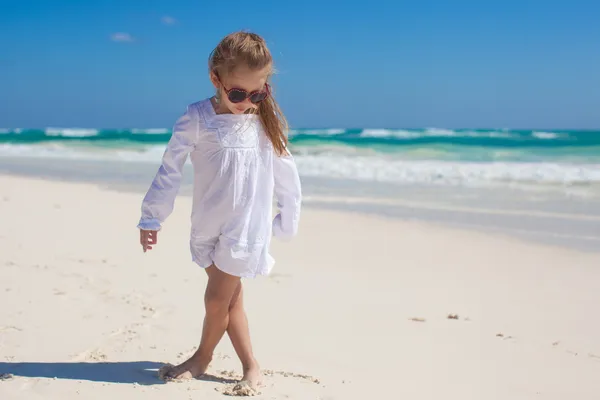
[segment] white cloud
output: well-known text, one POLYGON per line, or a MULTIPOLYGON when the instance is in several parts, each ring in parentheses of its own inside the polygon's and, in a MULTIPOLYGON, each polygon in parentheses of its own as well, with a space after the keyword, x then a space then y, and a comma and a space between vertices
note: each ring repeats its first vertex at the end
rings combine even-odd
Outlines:
POLYGON ((136 40, 128 33, 119 32, 111 35, 111 40, 117 42, 133 42, 136 40))
POLYGON ((162 23, 166 25, 173 25, 177 23, 177 21, 174 17, 168 16, 163 16, 161 19, 162 23))

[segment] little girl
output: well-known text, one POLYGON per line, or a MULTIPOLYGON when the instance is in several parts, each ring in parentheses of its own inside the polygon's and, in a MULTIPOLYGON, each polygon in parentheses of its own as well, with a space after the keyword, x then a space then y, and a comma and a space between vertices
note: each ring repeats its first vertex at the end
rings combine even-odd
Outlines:
POLYGON ((254 33, 237 32, 226 36, 211 53, 209 60, 209 74, 217 95, 188 106, 186 112, 177 120, 158 171, 143 201, 140 225, 140 240, 144 253, 157 243, 157 236, 163 222, 171 214, 180 185, 183 168, 189 154, 194 170, 193 209, 191 215, 191 229, 190 248, 193 261, 206 270, 208 281, 204 299, 206 313, 199 347, 191 358, 177 366, 168 366, 161 372, 165 379, 182 379, 198 377, 206 372, 216 346, 226 331, 243 366, 243 378, 240 384, 255 390, 260 383, 260 370, 252 350, 247 319, 243 305, 243 291, 241 279, 270 274, 274 261, 269 254, 271 235, 287 240, 297 233, 301 204, 301 186, 295 163, 287 147, 287 122, 274 98, 268 81, 273 72, 272 56, 263 39, 254 33), (272 218, 273 194, 277 197, 279 213, 272 218))

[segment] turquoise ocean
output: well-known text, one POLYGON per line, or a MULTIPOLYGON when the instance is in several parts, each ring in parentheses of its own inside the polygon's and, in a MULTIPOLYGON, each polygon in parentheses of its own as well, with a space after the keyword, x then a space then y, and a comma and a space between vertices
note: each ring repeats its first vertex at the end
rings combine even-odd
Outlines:
MULTIPOLYGON (((561 188, 577 187, 585 192, 585 188, 594 189, 600 182, 600 131, 564 130, 528 130, 448 129, 431 128, 427 129, 299 129, 290 131, 291 146, 302 176, 365 182, 376 182, 397 185, 414 184, 455 186, 510 185, 541 186, 561 188)), ((48 128, 44 129, 0 129, 0 156, 48 159, 111 161, 129 163, 158 163, 171 134, 170 129, 99 129, 48 128)))
MULTIPOLYGON (((423 129, 297 129, 290 132, 290 147, 295 157, 302 181, 305 206, 374 214, 386 218, 397 218, 492 232, 590 251, 600 251, 600 131, 564 130, 454 129, 427 128, 423 129)), ((158 167, 171 133, 169 129, 97 129, 48 128, 44 129, 0 129, 0 173, 23 175, 55 180, 91 183, 112 190, 135 192, 141 197, 148 187, 158 167)), ((192 171, 187 165, 180 194, 186 196, 191 195, 192 171)), ((132 226, 136 224, 139 210, 131 210, 132 226)))

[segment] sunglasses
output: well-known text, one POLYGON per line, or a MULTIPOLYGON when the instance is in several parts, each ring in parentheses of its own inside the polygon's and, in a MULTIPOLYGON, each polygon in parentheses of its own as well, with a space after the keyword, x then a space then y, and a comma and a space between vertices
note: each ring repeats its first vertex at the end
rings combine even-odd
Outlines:
POLYGON ((233 88, 227 89, 219 79, 219 81, 223 87, 231 103, 240 103, 244 101, 248 98, 254 104, 258 104, 265 100, 269 96, 270 92, 270 87, 268 83, 266 83, 264 89, 255 91, 249 92, 244 89, 238 88, 233 88))

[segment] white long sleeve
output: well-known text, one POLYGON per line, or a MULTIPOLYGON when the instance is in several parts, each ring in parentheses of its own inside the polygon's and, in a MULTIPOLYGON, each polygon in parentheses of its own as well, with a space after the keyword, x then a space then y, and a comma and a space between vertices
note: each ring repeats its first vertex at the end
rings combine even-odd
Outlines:
POLYGON ((225 273, 239 277, 248 278, 269 274, 275 261, 269 252, 270 244, 274 237, 287 241, 297 234, 300 216, 301 196, 300 178, 292 155, 278 156, 257 114, 217 114, 210 98, 189 105, 186 113, 178 119, 163 156, 161 165, 143 201, 141 209, 142 213, 138 228, 149 230, 160 230, 163 223, 172 212, 181 185, 183 168, 189 157, 193 173, 193 180, 190 221, 190 250, 193 262, 203 268, 214 265, 225 273), (273 204, 275 196, 279 210, 273 219, 273 204))
POLYGON ((180 187, 184 165, 190 153, 194 150, 198 136, 198 112, 191 104, 186 111, 176 122, 173 128, 171 137, 162 158, 162 162, 142 203, 141 212, 141 218, 137 227, 146 230, 160 230, 162 224, 173 211, 174 203, 180 187))
POLYGON ((296 165, 292 155, 288 152, 290 154, 281 156, 275 155, 273 157, 274 191, 277 201, 279 212, 275 217, 273 223, 273 232, 274 236, 287 241, 297 234, 300 216, 302 196, 300 179, 296 165))

